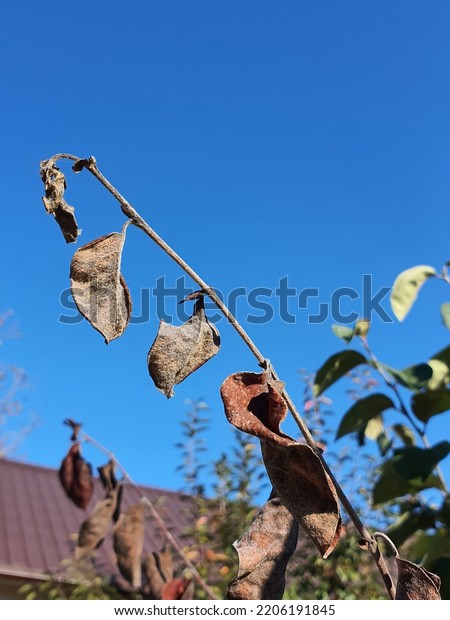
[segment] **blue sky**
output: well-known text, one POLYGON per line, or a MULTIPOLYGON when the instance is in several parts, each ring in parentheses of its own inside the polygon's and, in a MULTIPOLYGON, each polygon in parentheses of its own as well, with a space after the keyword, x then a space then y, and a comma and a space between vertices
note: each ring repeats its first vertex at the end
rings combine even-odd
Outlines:
MULTIPOLYGON (((1 361, 26 368, 29 384, 25 403, 42 421, 23 446, 22 454, 33 462, 57 467, 67 447, 67 429, 60 424, 66 416, 85 421, 85 430, 111 449, 138 482, 177 489, 182 481, 174 469, 181 459, 173 445, 179 440, 186 399, 203 397, 211 408, 212 424, 207 440, 213 457, 230 447, 232 432, 225 420, 218 389, 228 374, 242 370, 258 370, 255 361, 228 325, 219 322, 223 346, 219 355, 176 389, 170 402, 155 389, 147 373, 146 356, 158 329, 153 299, 148 322, 131 325, 123 337, 107 346, 86 322, 72 326, 60 322, 60 296, 68 286, 69 261, 77 246, 66 245, 55 222, 44 211, 38 161, 61 151, 84 157, 95 155, 101 169, 156 230, 211 284, 227 294, 236 287, 276 289, 283 277, 294 289, 318 288, 318 297, 310 301, 309 314, 317 314, 319 303, 328 303, 336 288, 349 287, 361 294, 363 274, 371 274, 374 290, 391 285, 399 272, 417 263, 440 267, 448 258, 448 207, 450 195, 450 8, 447 2, 296 2, 116 1, 64 4, 46 11, 36 2, 1 3, 2 169, 3 223, 0 230, 0 310, 12 309, 24 337, 3 343, 1 361)), ((316 370, 329 355, 343 348, 331 331, 332 318, 313 324, 292 298, 289 302, 295 323, 284 322, 277 313, 268 324, 248 324, 248 331, 282 377, 295 400, 301 405, 302 389, 297 369, 316 370)), ((422 361, 448 344, 450 334, 441 324, 438 307, 450 297, 445 283, 430 280, 404 324, 384 322, 374 315, 370 339, 378 357, 395 368, 422 361)), ((69 185, 67 195, 83 231, 79 245, 120 228, 124 218, 113 200, 86 172, 75 177, 65 165, 69 185)), ((139 231, 128 229, 122 269, 138 310, 141 288, 152 289, 159 277, 172 287, 183 273, 139 231)), ((430 422, 430 440, 448 438, 448 418, 445 414, 430 422)), ((343 412, 349 405, 340 389, 331 391, 337 410, 343 412)), ((342 312, 362 312, 360 300, 345 300, 342 312)), ((246 302, 237 302, 237 317, 246 324, 246 302)), ((88 453, 97 465, 103 457, 88 453)), ((389 312, 387 296, 381 306, 389 312)))

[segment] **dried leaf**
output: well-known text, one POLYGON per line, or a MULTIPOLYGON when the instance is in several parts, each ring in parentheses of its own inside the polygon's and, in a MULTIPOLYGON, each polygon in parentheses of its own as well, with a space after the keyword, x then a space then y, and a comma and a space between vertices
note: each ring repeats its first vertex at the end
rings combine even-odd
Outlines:
POLYGON ((81 456, 79 443, 75 443, 70 448, 59 469, 59 478, 66 494, 76 506, 85 509, 91 500, 94 488, 92 477, 92 466, 81 456))
POLYGON ((164 585, 161 591, 161 600, 178 600, 182 599, 185 592, 191 582, 191 579, 181 578, 175 578, 170 581, 164 585))
POLYGON ((285 584, 285 572, 288 561, 296 549, 298 530, 298 525, 289 511, 281 502, 279 498, 272 498, 266 502, 249 528, 234 545, 239 557, 239 568, 237 577, 229 584, 227 592, 227 599, 236 600, 281 600, 284 592, 285 584))
POLYGON ((121 233, 115 232, 95 240, 80 248, 75 252, 70 267, 71 291, 75 302, 80 312, 91 324, 98 331, 104 336, 106 344, 121 336, 127 327, 131 313, 131 299, 129 291, 120 271, 121 257, 125 238, 126 222, 121 233))
POLYGON ((396 559, 398 570, 398 577, 396 595, 396 600, 441 600, 440 591, 441 580, 438 576, 415 564, 398 557, 396 559))
POLYGON ((147 598, 154 600, 160 600, 162 589, 164 585, 173 579, 173 558, 171 549, 168 546, 159 552, 154 552, 146 557, 143 561, 142 566, 143 573, 148 583, 143 587, 143 592, 147 598))
POLYGON ((121 573, 131 584, 136 589, 141 588, 141 557, 143 548, 145 528, 144 517, 144 505, 140 502, 129 507, 126 512, 121 514, 114 528, 113 539, 113 544, 118 566, 121 573))
POLYGON ((80 432, 82 424, 76 422, 71 419, 67 418, 63 423, 71 428, 72 428, 73 433, 72 431, 71 441, 76 441, 78 440, 78 436, 80 432))
POLYGON ((173 326, 161 321, 157 336, 148 354, 148 366, 149 372, 157 388, 169 398, 174 394, 173 386, 180 383, 210 359, 220 350, 220 337, 217 329, 208 322, 204 310, 204 300, 203 296, 196 301, 192 317, 180 327, 173 326))
POLYGON ((309 535, 323 556, 327 557, 333 550, 339 539, 342 526, 336 490, 316 453, 307 445, 298 443, 281 431, 280 425, 287 415, 287 406, 280 392, 281 384, 268 378, 267 373, 242 372, 232 375, 226 379, 221 388, 221 394, 228 420, 239 429, 260 438, 265 467, 277 495, 302 527, 309 535))
POLYGON ((62 232, 67 243, 75 242, 81 231, 78 228, 74 213, 74 208, 66 203, 64 196, 66 185, 65 176, 55 164, 50 160, 41 161, 40 170, 40 174, 45 187, 45 195, 42 199, 44 205, 47 213, 53 215, 59 225, 62 232))
POLYGON ((91 515, 82 523, 79 533, 77 546, 75 550, 75 559, 79 560, 87 556, 93 550, 101 545, 110 527, 117 503, 120 486, 118 486, 103 500, 97 502, 91 515))
POLYGON ((111 460, 105 465, 97 468, 102 484, 105 490, 106 495, 110 494, 112 490, 116 487, 118 483, 115 474, 115 466, 114 461, 111 460))

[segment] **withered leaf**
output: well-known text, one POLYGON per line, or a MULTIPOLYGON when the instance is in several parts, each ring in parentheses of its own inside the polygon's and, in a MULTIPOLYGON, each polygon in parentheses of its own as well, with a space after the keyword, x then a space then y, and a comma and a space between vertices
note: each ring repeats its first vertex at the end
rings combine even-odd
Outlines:
POLYGON ((287 406, 281 394, 282 384, 269 378, 268 372, 259 373, 241 372, 229 376, 222 385, 221 394, 228 420, 239 429, 256 436, 260 439, 264 464, 276 494, 307 533, 325 558, 330 554, 339 540, 342 526, 336 489, 316 453, 308 445, 299 443, 281 431, 280 425, 287 415, 287 406))
POLYGON ((94 486, 92 476, 92 467, 81 455, 79 443, 75 443, 70 448, 59 469, 59 479, 67 495, 77 507, 85 509, 88 505, 92 497, 94 486))
POLYGON ((396 600, 441 600, 440 592, 441 579, 435 574, 409 561, 396 557, 398 572, 398 576, 396 594, 396 600))
POLYGON ((131 313, 131 297, 127 286, 120 272, 121 258, 125 238, 126 222, 121 233, 115 232, 97 239, 80 248, 75 252, 70 267, 71 291, 75 302, 80 312, 91 324, 98 331, 104 336, 106 344, 121 336, 127 327, 131 313))
POLYGON ((168 582, 162 587, 161 594, 161 600, 178 600, 182 599, 185 592, 192 580, 181 577, 172 579, 172 580, 168 582))
POLYGON ((289 511, 281 502, 279 498, 272 498, 266 502, 249 528, 234 545, 239 557, 239 568, 237 577, 229 584, 227 592, 227 599, 236 600, 281 600, 284 592, 286 567, 289 560, 296 548, 298 532, 298 525, 289 511))
POLYGON ((207 321, 204 309, 204 301, 203 296, 196 301, 192 317, 181 326, 172 326, 161 320, 157 336, 148 354, 148 365, 149 373, 158 389, 169 398, 174 394, 173 386, 181 382, 215 355, 220 350, 220 337, 217 329, 207 321))
POLYGON ((43 160, 40 166, 40 174, 45 187, 45 196, 41 198, 48 214, 53 215, 59 225, 62 232, 67 243, 75 242, 80 232, 74 214, 74 208, 67 203, 64 198, 64 194, 66 187, 65 176, 57 166, 50 160, 43 160))
POLYGON ((145 557, 142 564, 143 573, 147 581, 143 589, 144 595, 153 600, 160 600, 163 586, 173 579, 173 558, 171 549, 166 547, 161 551, 152 553, 145 557))
POLYGON ((97 468, 101 481, 107 495, 116 487, 118 483, 115 474, 115 466, 114 461, 111 460, 105 465, 97 468))
POLYGON ((82 524, 79 533, 77 546, 75 549, 75 559, 79 560, 85 557, 93 550, 101 545, 111 525, 113 515, 116 509, 117 502, 120 486, 119 484, 104 500, 98 501, 90 515, 82 524))
POLYGON ((140 588, 141 584, 141 559, 144 541, 145 524, 144 519, 144 505, 140 502, 129 507, 126 512, 122 513, 114 527, 113 538, 113 544, 116 555, 118 567, 121 573, 131 584, 136 589, 140 588))

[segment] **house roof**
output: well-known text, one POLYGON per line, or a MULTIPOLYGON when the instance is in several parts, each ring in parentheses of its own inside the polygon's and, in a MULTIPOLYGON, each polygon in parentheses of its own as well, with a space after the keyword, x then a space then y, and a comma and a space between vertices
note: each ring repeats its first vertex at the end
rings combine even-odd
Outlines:
MULTIPOLYGON (((98 478, 94 481, 94 495, 86 511, 77 507, 66 496, 59 481, 57 470, 15 461, 0 459, 0 576, 20 577, 26 579, 43 579, 48 571, 55 572, 63 560, 72 556, 78 530, 97 501, 104 498, 104 491, 98 478)), ((138 488, 125 483, 122 504, 123 511, 135 503, 144 495, 150 499, 174 537, 182 544, 186 544, 183 534, 189 524, 185 497, 180 493, 142 486, 138 488)), ((115 564, 111 536, 107 536, 101 547, 97 550, 95 560, 97 572, 104 576, 114 576, 118 572, 115 564)), ((157 524, 148 516, 143 554, 160 549, 165 542, 157 524)))

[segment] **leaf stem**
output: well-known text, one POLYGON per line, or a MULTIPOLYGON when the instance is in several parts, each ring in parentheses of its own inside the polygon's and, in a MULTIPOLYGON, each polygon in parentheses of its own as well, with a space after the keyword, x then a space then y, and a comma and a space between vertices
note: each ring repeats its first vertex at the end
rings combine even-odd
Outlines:
MULTIPOLYGON (((197 283, 214 302, 254 355, 260 366, 265 367, 267 359, 261 352, 225 304, 216 293, 213 287, 209 286, 146 222, 132 206, 108 180, 100 171, 94 157, 87 159, 80 159, 68 154, 58 154, 49 159, 46 165, 52 165, 59 159, 69 159, 76 162, 75 167, 77 172, 85 168, 108 190, 119 203, 122 211, 127 218, 131 219, 133 224, 140 229, 148 236, 197 283)), ((348 515, 363 538, 374 540, 362 522, 342 488, 336 480, 307 426, 289 395, 284 388, 281 393, 295 421, 307 444, 313 451, 321 463, 334 485, 339 498, 348 515)), ((390 597, 395 599, 395 589, 387 567, 377 546, 371 550, 374 559, 390 597)), ((270 371, 274 380, 280 380, 274 369, 270 365, 270 371)))

